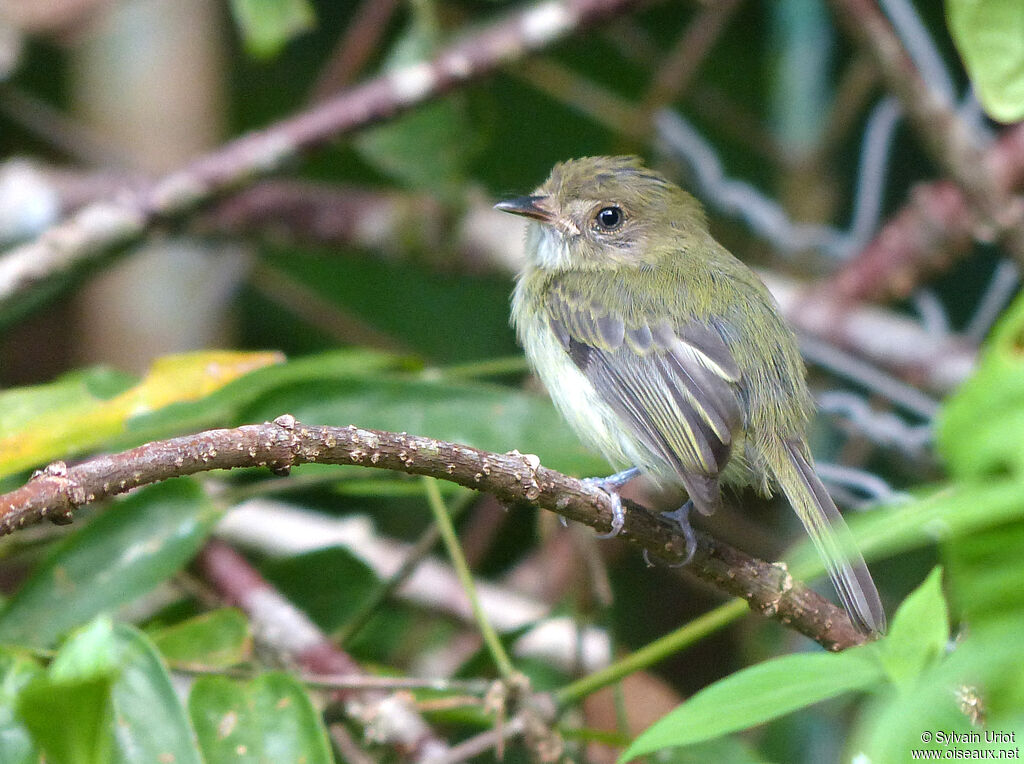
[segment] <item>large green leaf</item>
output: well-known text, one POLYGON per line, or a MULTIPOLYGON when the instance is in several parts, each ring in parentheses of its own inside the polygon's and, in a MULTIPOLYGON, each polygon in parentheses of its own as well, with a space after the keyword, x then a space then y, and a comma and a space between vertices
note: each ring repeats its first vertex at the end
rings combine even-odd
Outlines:
POLYGON ((1013 614, 1024 617, 1024 587, 1020 586, 1024 578, 1024 521, 1000 525, 962 537, 943 545, 942 552, 947 568, 952 598, 958 614, 973 623, 980 619, 1013 614))
POLYGON ((112 689, 116 722, 114 728, 114 761, 126 764, 148 764, 152 762, 173 762, 177 764, 202 764, 195 735, 184 707, 181 703, 155 647, 141 632, 125 624, 116 624, 113 633, 119 671, 112 689))
POLYGON ((947 0, 947 12, 950 30, 983 106, 990 116, 1002 122, 1014 122, 1024 117, 1024 12, 1024 5, 1018 0, 947 0))
POLYGON ((178 401, 200 399, 248 371, 283 360, 279 354, 220 351, 205 351, 161 358, 154 363, 146 376, 130 387, 127 378, 104 369, 75 373, 48 385, 12 390, 0 394, 0 477, 59 458, 66 458, 100 446, 123 433, 128 420, 178 401))
POLYGON ((742 670, 703 689, 639 735, 618 761, 623 762, 666 748, 697 743, 760 724, 821 701, 855 690, 864 690, 876 684, 883 676, 882 665, 868 649, 856 648, 838 654, 808 653, 784 656, 742 670))
POLYGON ((106 764, 111 760, 113 711, 111 690, 117 674, 112 622, 105 618, 100 618, 83 627, 71 635, 54 658, 46 674, 27 685, 18 697, 18 714, 30 731, 36 743, 55 764, 106 764), (54 724, 53 719, 59 719, 61 724, 54 724))
POLYGON ((972 624, 947 657, 931 666, 914 684, 910 691, 884 694, 873 703, 852 737, 850 748, 857 760, 882 762, 911 760, 913 750, 937 751, 936 759, 951 758, 951 752, 957 749, 958 758, 970 759, 995 758, 1016 758, 1015 752, 1024 736, 1024 718, 1020 715, 1024 702, 1024 667, 1020 659, 1020 619, 1016 615, 972 624), (976 708, 984 717, 984 728, 972 719, 970 700, 972 693, 981 702, 976 708), (960 743, 953 742, 952 733, 960 736, 960 743), (997 753, 1009 749, 1010 756, 997 753), (995 757, 984 751, 997 751, 995 757))
POLYGON ((375 351, 358 349, 345 349, 305 357, 257 369, 198 399, 172 403, 156 411, 141 413, 126 421, 126 433, 121 445, 128 445, 178 432, 195 431, 205 427, 241 423, 239 412, 256 400, 278 389, 324 380, 336 381, 357 378, 375 378, 385 372, 407 367, 408 362, 393 355, 375 351))
POLYGON ((71 764, 146 764, 165 761, 177 764, 201 764, 194 732, 153 644, 134 628, 99 618, 72 635, 58 652, 47 674, 26 686, 19 699, 19 713, 50 761, 71 764))
MULTIPOLYGON (((973 479, 1009 473, 1024 475, 1024 342, 1024 296, 1019 297, 997 324, 983 351, 975 374, 945 401, 938 418, 936 432, 937 448, 946 461, 952 474, 960 479, 973 479)), ((1020 36, 1017 43, 1024 52, 1024 36, 1020 36)), ((1017 3, 1020 12, 1024 15, 1024 3, 1017 3)))
POLYGON ((113 609, 148 591, 183 567, 202 545, 220 514, 195 483, 185 478, 146 488, 117 503, 80 531, 62 540, 0 612, 0 641, 51 647, 61 635, 99 613, 113 609))
POLYGON ((54 764, 110 764, 112 751, 111 728, 113 718, 110 700, 110 693, 113 680, 110 674, 58 681, 47 678, 34 681, 23 690, 20 697, 19 714, 38 745, 45 753, 47 762, 54 764))
MULTIPOLYGON (((968 481, 929 489, 929 494, 915 500, 872 509, 866 512, 846 516, 859 547, 868 559, 889 556, 911 549, 961 538, 980 530, 1024 518, 1024 480, 1018 477, 968 481)), ((804 541, 788 557, 793 575, 803 580, 823 572, 823 565, 809 541, 804 541)))
POLYGON ((891 681, 897 684, 909 685, 929 666, 935 663, 944 652, 949 638, 948 609, 943 595, 941 569, 936 568, 928 577, 904 602, 895 615, 889 634, 877 644, 877 650, 891 681))
POLYGON ((97 366, 70 372, 49 383, 0 391, 0 438, 4 439, 24 433, 26 424, 39 416, 56 411, 71 413, 111 399, 129 389, 138 382, 137 378, 106 366, 97 366))
POLYGON ((329 764, 333 762, 322 721, 301 684, 288 675, 275 673, 261 676, 245 684, 221 677, 205 677, 197 680, 190 695, 189 709, 206 761, 212 764, 223 762, 261 764, 265 762, 302 762, 306 764, 329 764))

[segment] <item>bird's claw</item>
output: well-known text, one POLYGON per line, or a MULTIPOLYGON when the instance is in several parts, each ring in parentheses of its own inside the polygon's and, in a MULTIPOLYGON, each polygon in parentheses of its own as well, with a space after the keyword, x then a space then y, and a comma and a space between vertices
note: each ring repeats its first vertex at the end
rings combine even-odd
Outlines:
POLYGON ((598 534, 596 538, 603 539, 615 538, 621 531, 625 522, 625 511, 618 491, 628 482, 639 474, 639 470, 636 466, 608 476, 601 478, 584 478, 583 482, 597 487, 604 491, 610 498, 612 514, 611 531, 605 534, 598 534))
MULTIPOLYGON (((689 513, 693 506, 692 501, 688 501, 676 510, 662 512, 661 516, 673 522, 677 527, 683 536, 686 544, 686 551, 684 559, 678 563, 670 564, 669 567, 676 568, 685 566, 691 562, 696 552, 696 537, 689 520, 689 513)), ((654 563, 651 562, 648 550, 644 548, 643 557, 648 567, 654 567, 654 563)))
POLYGON ((682 567, 690 563, 695 555, 697 543, 695 534, 689 519, 689 514, 693 507, 693 500, 689 500, 675 510, 662 512, 661 516, 674 522, 683 536, 685 541, 686 553, 684 558, 681 562, 671 565, 671 567, 682 567))

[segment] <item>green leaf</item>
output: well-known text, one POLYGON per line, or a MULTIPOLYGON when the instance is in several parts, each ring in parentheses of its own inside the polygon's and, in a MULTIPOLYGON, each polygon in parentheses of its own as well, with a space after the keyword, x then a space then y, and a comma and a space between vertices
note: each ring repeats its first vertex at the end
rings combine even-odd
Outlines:
POLYGON ((305 357, 259 368, 238 378, 200 398, 173 403, 155 411, 142 413, 126 421, 126 434, 120 445, 132 445, 174 432, 195 431, 211 426, 221 426, 243 421, 239 412, 245 407, 276 390, 293 385, 322 380, 346 380, 359 377, 374 378, 386 371, 402 368, 408 364, 396 356, 376 351, 357 349, 344 349, 305 357))
POLYGON ((336 546, 268 562, 262 571, 287 599, 298 606, 326 631, 333 631, 346 622, 375 587, 377 580, 372 570, 361 560, 345 549, 336 546), (314 580, 318 582, 316 586, 309 585, 314 580))
POLYGON ((111 507, 84 528, 60 542, 0 612, 0 641, 43 646, 52 646, 60 635, 100 613, 117 607, 148 591, 183 567, 194 556, 221 514, 194 482, 183 478, 143 489, 111 507))
POLYGON ((45 677, 33 682, 24 689, 19 700, 18 713, 38 745, 45 753, 47 762, 54 764, 108 764, 111 760, 112 739, 111 730, 113 718, 111 707, 110 692, 113 680, 110 675, 59 681, 45 677))
POLYGON ((26 423, 43 414, 55 411, 69 412, 110 399, 130 388, 137 382, 136 378, 108 367, 99 366, 70 372, 49 383, 0 391, 0 440, 25 432, 26 423))
POLYGON ((73 680, 113 675, 117 671, 116 648, 113 635, 114 631, 113 623, 109 617, 104 615, 96 618, 75 631, 62 646, 49 667, 48 678, 58 681, 73 680))
POLYGON ((947 15, 951 33, 984 108, 996 120, 1007 123, 1015 122, 1024 116, 1024 5, 1018 0, 947 0, 947 15))
POLYGON ((25 687, 18 700, 18 712, 36 743, 55 764, 106 764, 111 760, 113 709, 111 690, 117 674, 113 626, 108 618, 99 618, 75 632, 61 648, 50 665, 48 672, 25 687), (54 724, 54 719, 59 719, 61 724, 54 724))
POLYGON ((276 673, 263 675, 245 684, 220 677, 199 678, 194 685, 189 700, 189 710, 207 761, 261 764, 265 762, 303 762, 307 764, 329 764, 333 761, 320 715, 316 711, 303 687, 289 675, 276 673))
POLYGON ((44 672, 36 660, 20 651, 8 648, 0 648, 0 760, 6 764, 39 764, 39 755, 27 728, 15 713, 18 698, 21 692, 27 685, 41 676, 44 672))
MULTIPOLYGON (((936 423, 936 445, 954 477, 961 479, 974 479, 1007 473, 1024 475, 1024 296, 1020 296, 1012 305, 997 324, 983 351, 975 374, 944 403, 936 423)), ((1024 4, 1017 3, 1020 12, 1024 15, 1024 4)), ((1024 42, 1018 46, 1024 52, 1024 42)))
POLYGON ((783 656, 742 670, 705 688, 662 718, 636 738, 619 760, 625 762, 661 749, 707 741, 726 734, 758 725, 805 707, 850 691, 868 689, 883 676, 882 666, 866 648, 854 648, 839 654, 808 653, 783 656))
POLYGON ((948 757, 952 748, 960 748, 965 758, 980 758, 984 754, 969 755, 977 751, 1017 748, 1024 732, 1021 710, 1024 705, 1024 668, 1020 660, 1020 621, 1018 617, 1005 618, 973 624, 950 654, 927 669, 916 681, 912 691, 880 695, 867 709, 867 713, 852 737, 851 751, 856 752, 854 760, 886 762, 910 760, 912 749, 939 750, 938 758, 948 757), (986 729, 1014 735, 1015 741, 988 740, 984 731, 973 725, 963 703, 964 693, 973 690, 980 694, 986 729), (979 740, 965 745, 942 743, 938 738, 937 731, 962 735, 980 732, 979 740), (927 742, 921 737, 926 731, 933 736, 927 742))
POLYGON ((181 764, 201 764, 195 737, 186 714, 152 643, 136 629, 123 624, 114 625, 106 617, 95 620, 72 635, 58 652, 46 676, 31 683, 23 691, 19 700, 19 712, 39 745, 54 762, 138 764, 165 761, 181 764))
POLYGON ((200 665, 211 668, 228 668, 249 658, 252 647, 252 640, 247 619, 241 611, 234 608, 222 608, 155 631, 149 635, 160 652, 169 662, 200 665))
POLYGON ((961 537, 944 545, 942 549, 952 599, 956 606, 957 613, 973 624, 984 618, 1013 614, 1024 617, 1024 588, 1019 584, 1024 578, 1024 522, 1019 521, 998 526, 961 537))
POLYGON ((942 570, 937 567, 932 571, 924 582, 908 596, 896 613, 889 634, 875 646, 891 680, 898 685, 906 685, 917 677, 943 654, 949 640, 948 610, 942 589, 942 570))
POLYGON ((117 624, 114 628, 115 645, 120 669, 112 688, 113 705, 116 721, 113 761, 128 764, 149 764, 153 762, 173 762, 177 764, 202 764, 197 740, 184 707, 178 698, 167 671, 151 641, 136 629, 125 624, 117 624))
POLYGON ((127 378, 103 369, 75 373, 48 385, 0 392, 0 411, 4 412, 0 421, 0 477, 59 458, 65 458, 88 451, 122 434, 128 420, 178 401, 201 398, 249 371, 282 360, 280 354, 222 351, 204 351, 161 358, 155 361, 146 376, 136 384, 128 387, 127 378))
POLYGON ((720 737, 720 738, 660 753, 656 760, 657 764, 706 764, 713 762, 720 764, 768 764, 768 760, 763 757, 751 746, 736 737, 720 737))
POLYGON ((276 55, 295 37, 314 28, 316 24, 316 13, 308 0, 231 0, 231 5, 235 20, 243 39, 247 52, 257 58, 270 58, 276 55))
MULTIPOLYGON (((977 531, 1024 518, 1024 480, 1015 476, 1011 479, 991 478, 928 489, 930 494, 910 502, 875 508, 870 511, 847 516, 848 523, 859 547, 867 559, 889 556, 912 549, 961 538, 977 531)), ((804 540, 791 555, 787 555, 793 576, 806 580, 823 571, 822 563, 809 541, 804 540)))

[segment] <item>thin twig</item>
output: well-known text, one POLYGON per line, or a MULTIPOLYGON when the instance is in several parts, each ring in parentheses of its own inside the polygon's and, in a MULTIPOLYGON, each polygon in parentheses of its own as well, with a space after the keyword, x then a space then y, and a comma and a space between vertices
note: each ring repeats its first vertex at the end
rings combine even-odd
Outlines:
POLYGON ((309 99, 314 102, 323 100, 352 81, 374 53, 399 4, 398 0, 363 0, 353 14, 344 34, 316 80, 309 99))

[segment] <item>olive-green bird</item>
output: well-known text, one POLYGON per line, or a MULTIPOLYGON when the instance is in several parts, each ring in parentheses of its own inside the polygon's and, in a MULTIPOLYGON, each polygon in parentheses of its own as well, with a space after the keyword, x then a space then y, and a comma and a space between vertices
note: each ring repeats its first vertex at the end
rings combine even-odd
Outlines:
POLYGON ((633 468, 599 481, 614 497, 613 536, 625 521, 617 490, 639 469, 659 483, 684 487, 690 499, 673 515, 686 535, 691 556, 694 543, 687 516, 690 505, 707 516, 721 505, 720 484, 751 485, 766 497, 780 487, 810 535, 851 618, 864 632, 883 633, 885 614, 872 578, 837 508, 815 472, 804 433, 814 409, 795 339, 762 281, 710 235, 703 210, 694 198, 632 157, 589 157, 560 163, 535 194, 498 203, 497 209, 533 219, 526 237, 527 262, 518 279, 513 298, 512 319, 528 357, 559 409, 581 438, 599 450, 615 465, 633 468))

